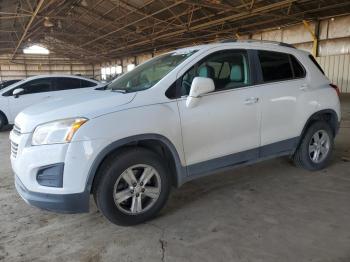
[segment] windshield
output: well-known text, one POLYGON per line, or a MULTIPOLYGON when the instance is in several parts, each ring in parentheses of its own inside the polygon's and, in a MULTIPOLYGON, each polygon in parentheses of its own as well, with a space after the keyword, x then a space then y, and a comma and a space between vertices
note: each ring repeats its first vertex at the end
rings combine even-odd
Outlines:
POLYGON ((106 87, 107 90, 116 90, 126 92, 132 92, 141 91, 152 87, 153 86, 171 71, 182 62, 196 52, 198 50, 188 50, 184 51, 179 50, 179 51, 174 52, 159 56, 148 61, 122 76, 109 83, 106 87))

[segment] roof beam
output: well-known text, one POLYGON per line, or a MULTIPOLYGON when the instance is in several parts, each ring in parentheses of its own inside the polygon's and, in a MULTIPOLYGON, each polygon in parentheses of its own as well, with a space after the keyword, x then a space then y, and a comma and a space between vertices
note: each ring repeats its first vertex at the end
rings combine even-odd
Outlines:
POLYGON ((34 28, 28 33, 24 39, 25 40, 33 36, 35 37, 35 35, 37 32, 38 31, 43 30, 42 22, 44 21, 44 17, 50 17, 51 15, 52 14, 65 8, 65 6, 69 5, 70 7, 70 2, 64 1, 51 0, 42 8, 41 12, 44 12, 45 9, 45 16, 41 17, 40 18, 37 14, 36 18, 38 18, 36 22, 30 27, 34 28), (50 9, 49 8, 53 6, 55 7, 50 9))
MULTIPOLYGON (((97 30, 93 31, 95 32, 99 32, 99 31, 104 29, 108 26, 112 25, 113 23, 121 21, 125 21, 131 15, 135 13, 135 10, 128 12, 125 14, 119 17, 118 17, 112 21, 107 24, 106 24, 97 30)), ((143 9, 147 6, 153 3, 155 1, 153 0, 149 0, 148 2, 144 3, 145 4, 141 7, 137 9, 139 10, 141 10, 143 9)), ((87 25, 89 26, 93 24, 93 22, 91 22, 87 25)), ((103 14, 106 15, 107 13, 103 14)), ((116 4, 115 6, 117 6, 116 4)), ((120 7, 119 5, 118 7, 120 7)))
POLYGON ((153 13, 143 17, 140 19, 134 21, 121 27, 106 34, 101 35, 101 36, 83 44, 83 45, 80 46, 83 47, 97 41, 122 30, 123 29, 135 24, 144 20, 155 15, 164 11, 172 7, 180 4, 186 1, 184 0, 179 0, 174 3, 175 4, 169 5, 170 6, 158 10, 154 12, 153 13))
MULTIPOLYGON (((282 7, 288 6, 288 3, 298 1, 296 0, 286 0, 278 2, 272 4, 259 7, 252 10, 247 11, 243 11, 239 14, 230 15, 225 17, 219 18, 215 20, 195 25, 190 28, 189 32, 198 31, 196 30, 202 29, 221 24, 227 21, 235 21, 255 16, 258 14, 262 14, 276 10, 282 7)), ((119 51, 139 45, 149 44, 148 43, 159 39, 168 37, 168 38, 177 36, 187 31, 187 29, 183 30, 179 30, 155 36, 151 39, 149 39, 142 41, 138 41, 134 43, 129 43, 127 47, 120 47, 109 50, 112 52, 119 51)))
MULTIPOLYGON (((189 17, 189 11, 190 10, 186 10, 176 15, 176 17, 188 16, 187 21, 186 29, 189 30, 190 26, 189 25, 200 23, 202 23, 202 21, 208 21, 206 20, 214 21, 210 18, 216 18, 214 17, 222 16, 226 13, 228 13, 233 10, 230 10, 232 9, 226 7, 226 9, 222 11, 208 15, 204 16, 202 15, 200 18, 196 19, 192 19, 193 15, 196 11, 201 11, 202 7, 195 4, 191 5, 189 5, 192 9, 190 12, 192 12, 189 17)), ((146 30, 158 25, 160 23, 156 23, 152 26, 143 28, 143 30, 146 30)), ((162 32, 167 31, 163 29, 160 33, 159 31, 153 33, 152 36, 157 35, 162 32)), ((245 6, 241 5, 240 5, 235 7, 237 10, 245 6)), ((169 21, 175 17, 171 17, 167 19, 164 21, 169 21)), ((188 4, 188 0, 183 4, 188 4)), ((240 11, 236 13, 240 13, 242 11, 240 11)), ((142 40, 147 39, 145 38, 143 39, 139 39, 142 40)))
POLYGON ((43 4, 45 0, 40 0, 33 13, 23 33, 16 46, 15 50, 12 55, 11 60, 13 60, 14 59, 18 49, 22 43, 24 39, 34 20, 39 11, 43 4))
MULTIPOLYGON (((148 14, 143 12, 139 10, 135 7, 133 6, 129 3, 125 1, 121 0, 120 0, 119 4, 129 10, 133 11, 142 16, 148 16, 148 14)), ((150 18, 157 21, 162 23, 166 23, 169 26, 177 26, 181 27, 182 23, 180 20, 180 24, 172 24, 167 22, 167 21, 160 19, 157 18, 153 16, 152 16, 148 18, 150 18)))

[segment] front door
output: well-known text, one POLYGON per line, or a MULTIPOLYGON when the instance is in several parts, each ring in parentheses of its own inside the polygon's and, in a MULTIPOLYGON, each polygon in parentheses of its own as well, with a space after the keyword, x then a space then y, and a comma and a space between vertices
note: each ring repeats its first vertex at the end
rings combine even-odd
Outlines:
POLYGON ((199 102, 194 108, 186 108, 186 97, 179 99, 178 103, 181 121, 184 152, 189 175, 197 175, 227 166, 247 161, 256 158, 258 154, 260 117, 259 112, 259 94, 257 89, 251 86, 251 80, 247 52, 243 50, 226 50, 211 54, 198 63, 184 74, 181 79, 181 88, 184 96, 188 95, 189 89, 194 77, 199 76, 212 78, 215 84, 215 91, 201 97, 199 102))
POLYGON ((42 78, 40 79, 35 79, 16 87, 16 88, 23 88, 25 92, 16 97, 12 95, 8 97, 11 115, 11 118, 14 119, 17 115, 20 112, 27 107, 44 101, 50 97, 52 89, 52 78, 42 78))

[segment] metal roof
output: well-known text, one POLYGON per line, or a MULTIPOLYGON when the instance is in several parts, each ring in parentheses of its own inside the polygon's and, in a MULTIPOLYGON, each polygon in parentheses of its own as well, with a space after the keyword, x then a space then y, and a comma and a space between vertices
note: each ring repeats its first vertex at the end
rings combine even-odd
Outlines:
POLYGON ((236 35, 251 34, 269 28, 274 28, 299 23, 303 20, 310 20, 350 13, 350 0, 200 0, 69 0, 1 0, 0 5, 0 54, 11 54, 11 58, 22 52, 23 47, 33 44, 41 44, 56 54, 61 56, 90 61, 102 61, 108 59, 189 45, 212 42, 216 40, 231 38, 236 35))

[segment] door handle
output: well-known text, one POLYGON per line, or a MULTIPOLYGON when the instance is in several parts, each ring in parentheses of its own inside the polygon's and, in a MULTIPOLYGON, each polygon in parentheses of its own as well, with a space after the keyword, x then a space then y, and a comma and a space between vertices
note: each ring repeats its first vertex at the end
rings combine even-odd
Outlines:
POLYGON ((248 105, 254 104, 258 102, 259 100, 259 98, 257 97, 249 97, 251 98, 247 98, 245 101, 245 104, 248 105))

